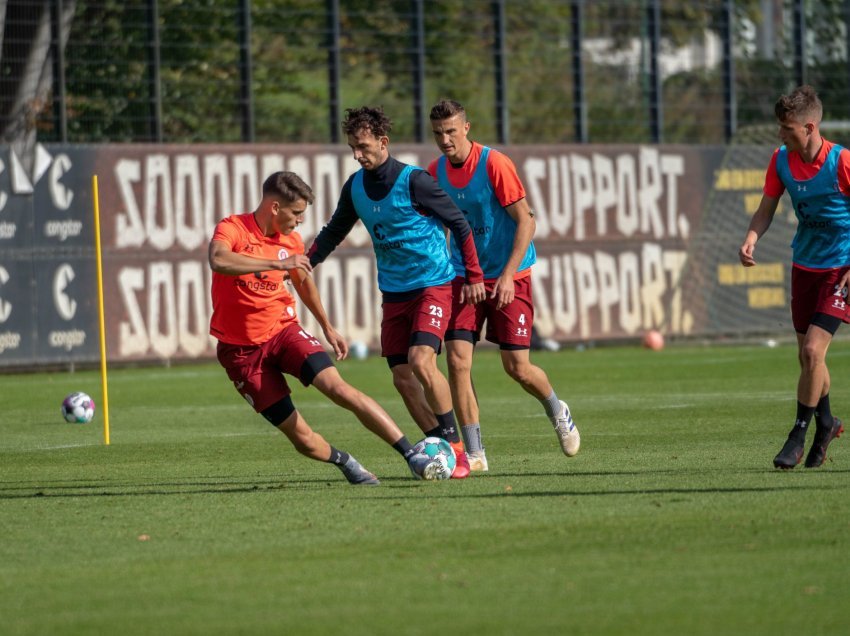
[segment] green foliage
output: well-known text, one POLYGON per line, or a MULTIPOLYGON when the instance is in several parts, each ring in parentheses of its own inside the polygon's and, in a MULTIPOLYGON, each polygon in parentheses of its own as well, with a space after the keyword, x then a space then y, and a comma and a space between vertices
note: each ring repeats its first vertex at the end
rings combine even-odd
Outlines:
MULTIPOLYGON (((475 138, 494 144, 498 136, 496 36, 493 3, 488 0, 434 0, 424 3, 424 121, 417 122, 415 4, 407 0, 340 0, 340 77, 338 109, 380 103, 394 120, 393 141, 415 142, 417 123, 427 128, 427 112, 436 100, 451 97, 464 103, 470 113, 475 138)), ((70 141, 144 141, 154 139, 155 79, 151 71, 153 33, 146 2, 127 3, 116 0, 78 0, 65 56, 70 141)), ((244 107, 240 91, 244 77, 240 57, 240 4, 227 0, 157 0, 163 137, 168 142, 241 142, 244 107)), ((251 77, 256 141, 276 143, 327 142, 338 129, 338 115, 331 110, 329 80, 330 28, 327 0, 253 0, 251 4, 251 77)), ((509 141, 513 143, 570 143, 576 141, 572 38, 575 27, 572 1, 529 0, 505 3, 507 102, 509 141)), ((649 141, 648 67, 647 48, 649 4, 643 0, 607 0, 582 3, 584 94, 591 143, 643 143, 649 141)), ((738 127, 771 121, 775 97, 795 84, 789 1, 785 0, 772 24, 777 36, 769 52, 754 45, 754 28, 765 21, 760 0, 740 0, 732 3, 738 127)), ((663 78, 664 142, 717 143, 724 142, 723 68, 697 65, 663 78)), ((849 119, 843 105, 849 102, 844 0, 805 3, 808 34, 805 58, 808 81, 820 89, 831 118, 849 119)), ((705 42, 706 33, 720 33, 725 2, 685 3, 662 0, 660 30, 665 53, 705 42)), ((56 139, 51 110, 47 108, 40 126, 42 139, 56 139)))
MULTIPOLYGON (((533 354, 571 408, 582 433, 583 448, 576 458, 565 459, 539 404, 506 377, 493 349, 478 352, 475 374, 491 471, 459 482, 414 482, 398 455, 312 389, 293 384, 295 405, 332 444, 349 451, 383 479, 381 487, 357 489, 346 484, 336 468, 298 456, 283 437, 245 404, 216 364, 111 371, 109 384, 112 445, 101 445, 102 409, 90 425, 65 425, 58 411, 64 394, 85 389, 102 406, 97 373, 3 375, 4 432, 0 445, 0 606, 4 634, 325 634, 339 632, 382 635, 434 633, 434 617, 449 617, 450 629, 467 634, 579 634, 691 635, 804 633, 841 634, 850 620, 848 606, 835 600, 848 572, 844 538, 850 513, 850 451, 844 438, 835 441, 823 469, 776 472, 770 464, 793 420, 797 366, 795 346, 790 343, 774 348, 751 346, 670 346, 660 352, 624 347, 533 354)), ((341 373, 384 405, 413 440, 417 437, 381 358, 340 362, 341 373)), ((850 401, 850 343, 838 339, 830 349, 833 409, 842 416, 850 401)))
POLYGON ((125 3, 118 0, 108 0, 97 2, 78 0, 66 51, 66 81, 68 88, 68 114, 69 142, 140 141, 150 139, 151 103, 147 44, 146 9, 141 3, 125 3))

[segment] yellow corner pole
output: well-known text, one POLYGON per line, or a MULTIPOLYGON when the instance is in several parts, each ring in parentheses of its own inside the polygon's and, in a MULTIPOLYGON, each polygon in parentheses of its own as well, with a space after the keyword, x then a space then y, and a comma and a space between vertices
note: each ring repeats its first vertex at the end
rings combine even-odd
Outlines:
POLYGON ((100 346, 101 376, 103 403, 103 433, 105 445, 110 445, 107 371, 106 342, 102 264, 102 256, 98 188, 98 176, 93 174, 92 181, 96 258, 97 269, 98 311, 100 339, 100 346))

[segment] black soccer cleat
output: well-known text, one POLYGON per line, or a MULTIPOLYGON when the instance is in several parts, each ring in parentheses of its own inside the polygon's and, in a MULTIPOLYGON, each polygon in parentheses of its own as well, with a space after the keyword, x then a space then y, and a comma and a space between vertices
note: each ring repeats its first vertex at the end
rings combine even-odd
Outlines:
POLYGON ((813 443, 807 456, 804 464, 808 468, 820 467, 825 462, 827 449, 832 440, 840 436, 844 429, 842 421, 838 418, 834 417, 832 427, 817 427, 813 443))
POLYGON ((803 460, 804 444, 805 438, 792 435, 789 436, 783 447, 773 460, 774 467, 786 470, 792 469, 803 460))

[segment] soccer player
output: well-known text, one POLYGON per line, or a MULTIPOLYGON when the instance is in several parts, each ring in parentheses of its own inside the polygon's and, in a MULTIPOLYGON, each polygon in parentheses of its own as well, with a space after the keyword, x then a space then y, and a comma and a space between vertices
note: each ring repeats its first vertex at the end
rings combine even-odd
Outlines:
POLYGON ((792 245, 791 290, 791 313, 798 344, 798 359, 801 369, 797 386, 796 419, 785 443, 773 461, 775 468, 792 469, 802 460, 806 434, 813 415, 816 425, 814 440, 805 461, 805 467, 818 467, 823 464, 829 443, 843 431, 842 421, 831 413, 829 395, 831 380, 826 363, 827 349, 841 322, 850 322, 847 299, 850 268, 850 151, 821 137, 819 126, 822 116, 822 104, 812 86, 800 86, 787 95, 780 96, 775 106, 779 137, 783 145, 773 152, 766 174, 761 202, 751 221, 744 241, 739 250, 740 262, 746 267, 755 266, 754 252, 757 241, 769 228, 783 192, 788 191, 799 224, 792 245))
POLYGON ((382 295, 381 348, 391 370, 394 384, 414 420, 426 435, 447 439, 455 450, 458 462, 451 478, 459 479, 469 475, 469 466, 453 412, 450 387, 436 363, 452 307, 452 281, 456 274, 449 257, 444 228, 448 228, 460 248, 463 278, 459 284, 459 302, 475 304, 484 298, 484 284, 469 225, 461 212, 425 171, 403 163, 390 156, 388 135, 392 124, 381 108, 364 106, 346 111, 343 128, 354 157, 362 167, 344 183, 336 210, 328 223, 318 234, 308 253, 312 267, 322 263, 351 230, 358 219, 363 222, 372 239, 378 270, 378 285, 382 295))
POLYGON ((315 317, 338 360, 347 356, 347 343, 330 324, 310 274, 311 269, 300 234, 294 230, 302 221, 307 206, 314 198, 311 188, 293 172, 275 172, 264 181, 262 199, 254 213, 233 215, 222 220, 217 226, 209 246, 209 263, 213 272, 212 287, 213 310, 210 333, 218 339, 217 356, 237 390, 254 409, 285 434, 298 452, 310 458, 336 465, 352 485, 377 485, 380 481, 348 453, 335 448, 309 426, 292 402, 290 389, 282 373, 287 373, 299 379, 304 386, 313 385, 335 403, 353 412, 363 425, 399 452, 416 475, 428 479, 444 478, 439 463, 423 461, 416 456, 410 443, 391 418, 375 401, 344 381, 319 341, 301 327, 296 316, 294 298, 284 285, 288 278, 300 298, 315 317))
MULTIPOLYGON (((486 321, 485 339, 499 345, 503 370, 527 392, 539 400, 557 435, 563 452, 570 457, 576 455, 580 446, 580 435, 566 403, 557 396, 545 372, 530 361, 533 316, 531 267, 537 258, 532 240, 536 224, 514 165, 506 155, 469 139, 470 122, 462 105, 455 101, 442 100, 431 109, 430 120, 435 142, 443 155, 429 165, 429 172, 464 212, 471 226, 485 281, 487 296, 485 301, 473 306, 462 302, 461 279, 454 279, 455 294, 450 322, 445 336, 449 377, 455 409, 460 423, 472 470, 488 471, 488 464, 481 438, 479 410, 471 375, 474 349, 486 321)), ((458 275, 463 272, 457 242, 451 237, 452 262, 458 275)))

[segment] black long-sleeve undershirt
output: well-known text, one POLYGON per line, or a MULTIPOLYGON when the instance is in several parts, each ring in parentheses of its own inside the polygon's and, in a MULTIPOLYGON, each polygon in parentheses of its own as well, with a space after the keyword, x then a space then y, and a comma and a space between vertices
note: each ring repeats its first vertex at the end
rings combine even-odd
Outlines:
MULTIPOLYGON (((414 170, 409 181, 410 195, 413 208, 421 214, 433 216, 451 231, 462 252, 466 269, 467 283, 483 282, 483 275, 478 260, 470 227, 465 217, 446 192, 440 188, 430 174, 423 170, 414 170)), ((308 252, 311 264, 315 266, 324 261, 345 238, 359 219, 354 205, 351 191, 354 174, 343 186, 336 210, 327 224, 318 234, 308 252)), ((388 195, 406 165, 390 156, 384 163, 374 170, 363 170, 363 184, 367 196, 374 201, 382 200, 388 195)))

